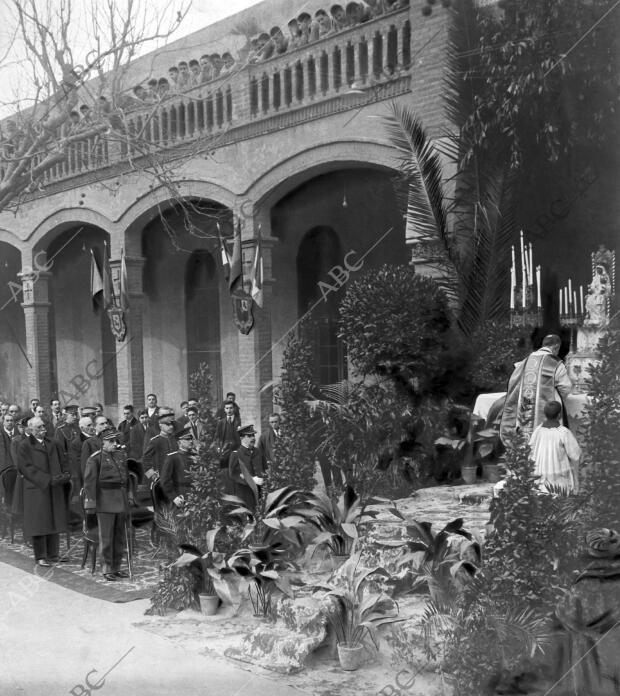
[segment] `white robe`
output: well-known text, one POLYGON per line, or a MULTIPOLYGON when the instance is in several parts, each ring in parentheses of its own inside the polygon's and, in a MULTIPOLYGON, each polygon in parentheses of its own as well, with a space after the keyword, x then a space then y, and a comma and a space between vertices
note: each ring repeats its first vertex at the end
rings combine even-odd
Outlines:
POLYGON ((555 486, 560 486, 576 493, 578 487, 577 472, 581 451, 576 439, 569 429, 562 425, 551 428, 545 427, 541 424, 534 431, 530 440, 531 456, 535 463, 535 475, 540 476, 540 484, 542 488, 546 482, 555 486))

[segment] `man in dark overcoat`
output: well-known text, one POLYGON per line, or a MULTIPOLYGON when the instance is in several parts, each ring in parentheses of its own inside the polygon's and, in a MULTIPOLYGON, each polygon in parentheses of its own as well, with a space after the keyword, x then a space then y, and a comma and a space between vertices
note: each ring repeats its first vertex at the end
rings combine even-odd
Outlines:
POLYGON ((23 485, 23 536, 32 538, 35 561, 37 565, 48 567, 59 560, 59 534, 68 530, 68 497, 70 486, 70 474, 58 443, 45 437, 46 426, 42 419, 34 417, 28 421, 29 435, 19 443, 17 465, 24 478, 23 485))
POLYGON ((86 462, 84 481, 84 506, 87 528, 92 529, 98 524, 99 530, 99 541, 102 558, 102 567, 104 578, 110 581, 128 577, 128 573, 120 569, 125 549, 126 526, 128 506, 133 504, 133 493, 131 489, 126 453, 120 448, 121 433, 113 427, 109 426, 100 433, 102 449, 92 454, 86 462))
POLYGON ((229 474, 233 487, 233 494, 242 499, 250 510, 254 510, 255 504, 254 495, 248 483, 242 474, 241 464, 244 465, 257 486, 262 486, 264 473, 262 453, 255 447, 256 435, 253 425, 239 427, 238 432, 241 439, 241 445, 230 455, 229 474))
POLYGON ((70 503, 70 525, 72 529, 80 528, 82 523, 82 508, 79 496, 82 485, 82 477, 80 468, 81 438, 81 431, 77 422, 78 414, 78 405, 66 405, 63 410, 64 420, 56 429, 54 438, 60 446, 64 456, 71 475, 72 489, 72 497, 70 503), (80 445, 80 451, 76 450, 80 445))
POLYGON ((272 465, 275 459, 275 452, 276 442, 281 435, 280 424, 280 417, 278 413, 274 413, 269 416, 269 426, 266 432, 262 432, 259 439, 258 446, 263 456, 263 463, 265 470, 272 465))

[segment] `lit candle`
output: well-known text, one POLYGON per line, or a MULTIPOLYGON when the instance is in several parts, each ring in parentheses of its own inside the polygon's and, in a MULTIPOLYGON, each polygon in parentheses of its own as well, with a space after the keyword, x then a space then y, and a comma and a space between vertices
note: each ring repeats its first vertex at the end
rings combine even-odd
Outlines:
POLYGON ((570 309, 568 297, 568 289, 565 285, 564 290, 564 297, 565 315, 570 316, 570 309))
POLYGON ((580 312, 583 316, 584 312, 584 298, 583 285, 580 285, 580 312))
MULTIPOLYGON (((516 276, 514 264, 514 257, 513 259, 513 265, 511 268, 511 273, 510 278, 511 276, 510 301, 510 309, 513 310, 515 309, 515 294, 516 276)), ((514 247, 513 249, 513 257, 514 255, 514 247)))
POLYGON ((511 266, 511 270, 515 271, 516 273, 515 253, 515 248, 513 244, 511 247, 511 257, 512 261, 511 266))
POLYGON ((560 289, 559 292, 559 314, 561 318, 563 315, 563 296, 562 289, 560 289))
POLYGON ((576 290, 574 291, 573 292, 574 312, 575 316, 577 315, 578 311, 577 298, 577 294, 576 290))
POLYGON ((527 284, 526 269, 526 259, 524 245, 523 232, 521 229, 520 236, 521 259, 522 271, 522 307, 525 311, 526 307, 526 288, 527 284))
POLYGON ((536 274, 537 296, 537 307, 540 311, 542 305, 541 302, 541 267, 540 265, 536 267, 536 274))
POLYGON ((530 242, 529 247, 529 253, 528 274, 530 285, 533 285, 534 281, 533 253, 532 245, 530 242))
POLYGON ((572 285, 572 280, 570 277, 568 280, 568 293, 569 299, 572 303, 573 296, 572 285))

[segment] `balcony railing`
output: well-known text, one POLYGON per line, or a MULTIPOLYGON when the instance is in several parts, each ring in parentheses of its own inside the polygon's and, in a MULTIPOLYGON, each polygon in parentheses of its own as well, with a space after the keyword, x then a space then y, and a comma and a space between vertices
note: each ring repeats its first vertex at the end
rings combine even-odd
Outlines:
MULTIPOLYGON (((383 84, 389 85, 410 71, 412 35, 409 8, 382 16, 259 63, 253 64, 155 104, 142 107, 126 114, 114 131, 124 131, 118 139, 115 135, 95 137, 71 146, 65 161, 54 166, 45 176, 47 182, 56 181, 138 157, 156 154, 180 145, 220 134, 316 103, 327 102, 348 92, 383 84)), ((354 101, 343 108, 360 108, 354 101)))

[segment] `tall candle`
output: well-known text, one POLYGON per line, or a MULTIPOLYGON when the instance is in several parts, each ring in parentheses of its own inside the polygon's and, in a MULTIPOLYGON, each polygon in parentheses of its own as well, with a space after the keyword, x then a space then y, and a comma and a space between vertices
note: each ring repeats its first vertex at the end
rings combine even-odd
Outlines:
POLYGON ((563 293, 561 288, 559 291, 559 314, 561 318, 563 315, 563 293))
POLYGON ((534 281, 533 253, 532 245, 530 242, 529 247, 529 256, 528 271, 529 281, 530 285, 533 285, 534 281))
POLYGON ((580 312, 583 316, 584 312, 584 298, 583 285, 580 285, 580 312))
MULTIPOLYGON (((513 310, 515 309, 515 295, 516 275, 514 265, 514 258, 513 260, 513 265, 511 268, 511 277, 510 284, 511 282, 510 295, 510 309, 513 310)), ((514 247, 513 249, 513 255, 514 253, 514 247)))
POLYGON ((542 304, 541 303, 541 268, 539 264, 536 269, 536 274, 537 296, 537 309, 541 309, 542 304))
POLYGON ((515 253, 515 248, 513 244, 511 247, 511 262, 512 260, 511 266, 511 270, 515 271, 516 273, 515 253))
POLYGON ((572 280, 570 277, 568 280, 568 291, 569 301, 572 302, 573 298, 572 284, 572 280))
POLYGON ((578 312, 577 298, 577 294, 576 290, 574 291, 573 291, 574 311, 575 316, 577 316, 578 312))
POLYGON ((521 229, 520 236, 521 262, 522 270, 522 307, 525 311, 526 307, 526 288, 527 284, 526 269, 526 260, 524 246, 523 232, 521 229))
POLYGON ((570 309, 568 297, 568 289, 565 285, 564 290, 564 296, 565 314, 570 317, 570 309))

